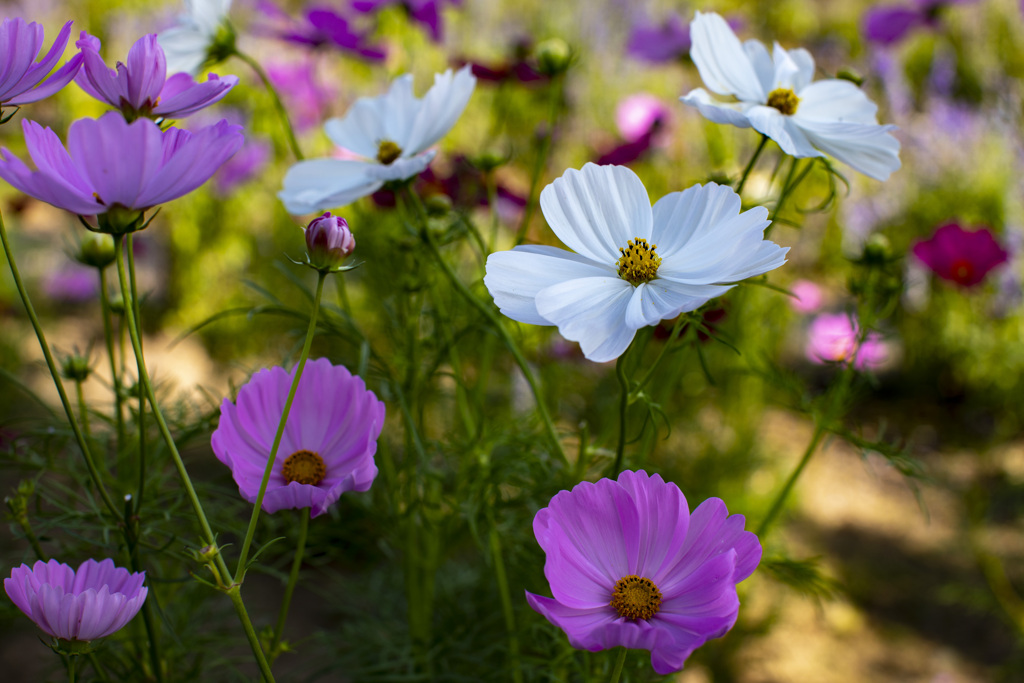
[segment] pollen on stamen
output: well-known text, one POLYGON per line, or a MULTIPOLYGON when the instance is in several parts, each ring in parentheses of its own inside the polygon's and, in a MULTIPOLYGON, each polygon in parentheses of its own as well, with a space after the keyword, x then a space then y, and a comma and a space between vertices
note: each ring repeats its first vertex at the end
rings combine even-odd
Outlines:
POLYGON ((377 160, 384 165, 389 165, 399 158, 402 153, 401 147, 395 142, 388 140, 381 140, 378 144, 378 149, 377 160))
POLYGON ((793 115, 797 110, 800 100, 793 90, 788 88, 777 88, 768 94, 767 105, 768 106, 776 109, 785 115, 793 115))
POLYGON ((287 457, 282 466, 282 474, 288 484, 294 481, 301 484, 316 485, 320 483, 326 475, 326 465, 323 459, 316 453, 306 450, 299 450, 287 457))
POLYGON ((619 616, 631 620, 639 619, 648 620, 658 613, 662 600, 662 594, 655 584, 650 579, 632 575, 628 575, 618 580, 615 584, 609 605, 615 609, 619 616))
POLYGON ((639 237, 628 241, 626 247, 618 249, 622 255, 617 262, 619 277, 629 282, 635 286, 649 281, 655 278, 662 261, 661 257, 656 254, 657 245, 650 244, 644 239, 639 237))

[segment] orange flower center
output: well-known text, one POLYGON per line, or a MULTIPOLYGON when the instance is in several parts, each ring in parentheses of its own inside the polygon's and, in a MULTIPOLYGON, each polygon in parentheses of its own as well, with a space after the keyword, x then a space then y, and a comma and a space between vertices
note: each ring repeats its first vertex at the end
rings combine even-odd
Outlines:
POLYGON ((655 584, 649 579, 633 575, 629 575, 618 580, 615 584, 610 604, 617 612, 619 616, 631 620, 643 619, 648 621, 659 611, 662 600, 662 594, 655 584))
POLYGON ((768 94, 767 105, 768 106, 776 109, 785 115, 791 115, 796 112, 799 103, 799 99, 792 89, 786 88, 777 88, 768 94))
POLYGON ((326 475, 326 466, 324 461, 318 454, 305 450, 299 450, 286 458, 282 467, 282 473, 288 484, 294 481, 301 484, 316 485, 320 483, 326 475))

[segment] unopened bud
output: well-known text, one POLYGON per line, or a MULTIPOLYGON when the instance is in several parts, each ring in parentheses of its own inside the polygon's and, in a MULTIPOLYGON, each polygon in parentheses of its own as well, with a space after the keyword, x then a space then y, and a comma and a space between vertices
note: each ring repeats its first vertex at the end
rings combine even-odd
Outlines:
POLYGON ((75 259, 84 265, 102 269, 112 264, 117 259, 113 240, 108 234, 88 233, 82 239, 78 251, 75 255, 75 259))
POLYGON ((311 266, 322 271, 329 271, 338 267, 355 248, 355 240, 345 219, 338 217, 327 212, 311 222, 305 229, 308 261, 311 266))
POLYGON ((563 40, 559 38, 551 38, 538 44, 535 51, 539 72, 549 76, 553 76, 563 73, 569 68, 572 58, 572 51, 569 45, 563 40))
POLYGON ((70 380, 77 382, 84 382, 88 377, 91 371, 89 359, 85 357, 77 355, 70 355, 62 359, 61 364, 61 373, 64 378, 70 380))
POLYGON ((869 237, 864 247, 863 258, 865 263, 876 265, 884 264, 892 258, 892 251, 890 243, 888 239, 884 234, 876 233, 869 237))
POLYGON ((426 198, 425 205, 428 215, 435 217, 442 217, 451 211, 453 204, 451 198, 444 193, 433 194, 426 198))

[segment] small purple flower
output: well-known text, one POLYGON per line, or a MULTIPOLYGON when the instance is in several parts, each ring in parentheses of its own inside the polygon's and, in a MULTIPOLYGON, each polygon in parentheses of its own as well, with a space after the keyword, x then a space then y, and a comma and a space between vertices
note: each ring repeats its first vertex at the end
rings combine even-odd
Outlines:
POLYGON ((681 669, 689 655, 708 640, 722 636, 734 625, 740 608, 735 585, 750 576, 760 561, 762 550, 755 534, 743 530, 744 516, 730 515, 721 499, 708 498, 690 514, 685 497, 676 485, 642 471, 623 471, 616 482, 606 478, 594 483, 582 482, 569 491, 561 491, 534 518, 534 533, 546 556, 545 571, 554 599, 525 592, 530 606, 566 632, 573 647, 595 651, 621 646, 649 650, 656 673, 667 674, 681 669))
MULTIPOLYGON (((359 377, 351 375, 345 367, 332 365, 327 358, 307 362, 296 393, 271 477, 263 501, 263 511, 270 513, 283 509, 311 508, 311 517, 322 515, 345 491, 365 491, 369 489, 378 471, 374 461, 377 440, 383 427, 385 407, 359 377)), ((278 367, 258 371, 239 391, 236 404, 225 398, 221 408, 221 419, 210 443, 218 459, 230 468, 243 498, 255 504, 263 475, 294 374, 278 367)))
POLYGON ((808 280, 797 280, 791 285, 790 290, 794 297, 789 298, 789 303, 792 309, 800 313, 813 313, 820 309, 823 302, 823 294, 820 286, 813 282, 808 280))
POLYGON ((109 112, 98 119, 78 119, 70 125, 66 150, 54 131, 28 119, 22 122, 28 151, 38 170, 33 171, 5 148, 0 150, 0 178, 32 197, 80 215, 112 215, 102 219, 122 227, 136 221, 138 213, 189 193, 207 181, 219 167, 239 149, 243 141, 241 127, 230 125, 225 121, 191 132, 173 127, 163 131, 151 120, 142 118, 128 124, 119 112, 109 112))
POLYGON ((287 42, 312 48, 333 47, 371 61, 383 61, 388 54, 383 46, 371 44, 367 33, 355 30, 347 18, 333 9, 326 7, 315 7, 307 9, 301 19, 295 19, 287 12, 269 0, 262 0, 256 4, 258 8, 264 15, 276 20, 274 27, 264 27, 261 32, 287 42))
POLYGON ((72 22, 68 21, 63 27, 47 53, 39 62, 33 61, 41 50, 44 38, 43 26, 35 22, 27 23, 21 18, 5 18, 0 26, 0 94, 0 106, 16 106, 38 101, 56 93, 69 83, 79 71, 83 60, 80 52, 53 73, 50 78, 46 78, 62 56, 70 35, 72 22))
POLYGON ((339 266, 355 248, 356 244, 346 220, 326 212, 309 223, 308 227, 304 229, 308 260, 310 265, 319 270, 329 271, 339 266))
POLYGON ((99 294, 99 284, 96 269, 75 263, 67 263, 46 273, 43 284, 43 290, 47 297, 53 300, 74 303, 86 301, 93 299, 99 294))
POLYGON ((167 78, 166 57, 154 34, 146 35, 134 43, 128 54, 127 63, 118 62, 115 70, 107 67, 99 53, 101 45, 99 40, 83 31, 76 44, 84 56, 84 66, 75 81, 87 94, 120 110, 129 121, 142 117, 165 118, 181 118, 194 113, 222 99, 238 81, 236 76, 219 77, 211 73, 206 82, 197 83, 190 74, 182 72, 167 78))
POLYGON ((858 349, 858 341, 860 334, 859 324, 852 316, 844 313, 818 315, 812 322, 808 330, 806 357, 814 363, 823 364, 829 362, 845 363, 853 359, 854 367, 859 370, 879 368, 889 359, 889 348, 878 332, 870 332, 858 349))
POLYGON ((863 25, 864 36, 869 41, 885 45, 898 42, 914 29, 920 27, 937 27, 940 13, 945 6, 949 5, 970 3, 975 0, 915 0, 911 6, 883 6, 870 9, 865 15, 863 25))
POLYGON ((426 27, 434 42, 441 42, 443 38, 443 28, 440 15, 443 5, 448 4, 455 6, 461 5, 461 0, 353 0, 351 5, 354 10, 364 13, 369 13, 377 11, 389 5, 399 5, 405 8, 411 18, 426 27))
POLYGON ((652 63, 662 63, 680 60, 688 56, 691 44, 689 25, 680 15, 672 14, 660 25, 641 23, 634 27, 627 45, 627 53, 632 57, 652 63))
POLYGON ((980 283, 990 271, 1008 260, 1009 254, 995 239, 989 229, 983 228, 973 231, 967 231, 955 222, 939 227, 929 240, 919 241, 912 246, 912 253, 938 276, 964 287, 971 287, 980 283))
POLYGON ((270 160, 272 152, 271 144, 264 140, 251 138, 246 140, 238 152, 222 165, 213 177, 212 181, 214 193, 222 197, 227 197, 238 186, 256 177, 261 168, 270 160))
POLYGON ((143 587, 146 572, 134 573, 115 566, 111 558, 98 562, 89 558, 76 569, 52 559, 46 563, 38 560, 31 568, 24 564, 12 570, 10 578, 4 580, 5 591, 16 606, 50 636, 70 641, 89 641, 107 636, 124 627, 139 611, 148 594, 148 588, 143 587))

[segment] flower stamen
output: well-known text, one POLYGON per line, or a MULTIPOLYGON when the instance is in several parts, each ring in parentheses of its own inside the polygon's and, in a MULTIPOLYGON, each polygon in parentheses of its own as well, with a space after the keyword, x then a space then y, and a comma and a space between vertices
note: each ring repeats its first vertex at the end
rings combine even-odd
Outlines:
POLYGON ((788 88, 777 88, 768 94, 767 106, 776 109, 785 115, 792 115, 796 112, 800 100, 793 90, 788 88))
POLYGON ((295 481, 301 484, 316 485, 320 483, 326 475, 326 465, 323 459, 316 453, 306 450, 299 450, 286 458, 282 467, 282 473, 287 483, 295 481))
POLYGON ((628 575, 618 580, 614 587, 610 604, 617 612, 620 617, 631 620, 643 619, 648 620, 658 613, 662 600, 662 594, 655 584, 650 579, 632 575, 628 575))
POLYGON ((378 149, 377 160, 384 165, 389 165, 399 158, 402 153, 401 147, 394 142, 389 140, 381 140, 378 144, 378 149))
POLYGON ((636 286, 654 279, 662 262, 661 257, 656 254, 656 245, 650 244, 644 239, 639 237, 628 241, 627 247, 618 249, 622 255, 617 262, 619 277, 636 286))

